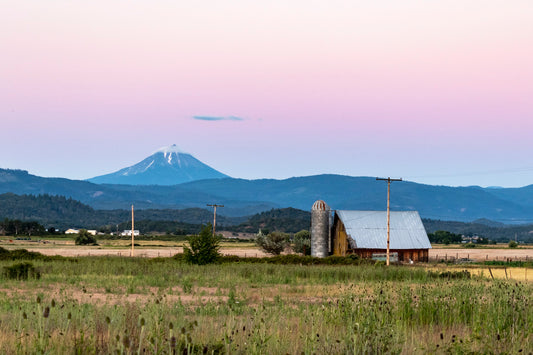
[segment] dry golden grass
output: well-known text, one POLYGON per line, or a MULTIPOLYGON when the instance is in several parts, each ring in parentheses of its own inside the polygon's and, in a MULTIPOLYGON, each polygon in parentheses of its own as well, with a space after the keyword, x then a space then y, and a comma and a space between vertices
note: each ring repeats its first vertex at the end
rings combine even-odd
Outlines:
POLYGON ((485 266, 474 265, 452 266, 446 266, 440 265, 426 268, 431 271, 442 272, 449 271, 454 272, 463 270, 467 270, 471 274, 475 276, 480 276, 485 278, 506 279, 527 282, 533 282, 533 269, 518 267, 485 266))

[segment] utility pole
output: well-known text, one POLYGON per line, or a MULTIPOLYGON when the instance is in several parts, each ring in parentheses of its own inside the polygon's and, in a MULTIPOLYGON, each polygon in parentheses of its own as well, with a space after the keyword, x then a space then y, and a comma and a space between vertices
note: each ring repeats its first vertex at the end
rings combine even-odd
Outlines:
POLYGON ((131 257, 135 256, 134 255, 134 205, 131 206, 132 216, 131 234, 132 241, 131 239, 131 257))
POLYGON ((387 250, 386 265, 389 266, 390 264, 390 186, 391 182, 396 181, 402 181, 402 178, 398 179, 392 179, 390 177, 386 178, 376 178, 376 180, 385 181, 387 181, 388 188, 387 191, 387 250))
POLYGON ((216 219, 216 215, 217 207, 224 207, 224 205, 212 204, 207 204, 207 206, 214 207, 214 213, 213 230, 213 237, 215 237, 215 233, 216 219))

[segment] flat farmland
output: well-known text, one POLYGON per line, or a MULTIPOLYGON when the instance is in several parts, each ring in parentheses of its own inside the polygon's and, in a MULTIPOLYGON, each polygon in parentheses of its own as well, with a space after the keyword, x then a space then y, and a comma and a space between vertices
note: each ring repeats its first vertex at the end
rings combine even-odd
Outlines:
MULTIPOLYGON (((130 242, 126 240, 99 240, 99 246, 77 246, 72 239, 61 239, 37 242, 20 241, 4 238, 0 240, 0 246, 9 249, 17 249, 22 248, 47 255, 74 256, 131 256, 130 242)), ((434 246, 429 252, 430 260, 444 260, 469 259, 477 261, 496 260, 533 260, 533 247, 508 248, 504 244, 495 246, 479 248, 470 248, 434 246)), ((168 257, 183 252, 183 242, 155 241, 136 241, 134 251, 134 256, 145 257, 168 257)), ((235 255, 243 257, 261 257, 268 256, 252 243, 225 242, 221 244, 221 253, 225 255, 235 255)))
POLYGON ((510 248, 501 246, 480 248, 442 248, 438 246, 431 249, 429 253, 430 259, 460 259, 465 258, 477 261, 490 261, 497 260, 504 261, 508 259, 517 260, 533 260, 533 248, 529 247, 510 248))
MULTIPOLYGON (((77 246, 72 239, 65 239, 43 240, 39 242, 15 240, 7 238, 0 239, 0 246, 9 250, 22 249, 47 255, 56 255, 69 257, 86 256, 131 256, 132 251, 130 242, 126 240, 100 240, 98 246, 77 246)), ((135 257, 170 257, 176 254, 183 252, 183 242, 155 241, 135 241, 135 245, 133 252, 135 257)), ((244 257, 263 257, 268 255, 260 250, 252 243, 244 243, 222 242, 220 252, 224 255, 234 255, 244 257)))

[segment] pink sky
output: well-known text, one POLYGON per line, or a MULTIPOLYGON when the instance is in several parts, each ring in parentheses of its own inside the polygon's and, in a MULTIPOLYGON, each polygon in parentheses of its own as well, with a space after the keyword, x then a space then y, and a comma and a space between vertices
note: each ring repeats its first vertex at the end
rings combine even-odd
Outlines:
POLYGON ((296 1, 251 2, 247 1, 88 1, 1 1, 0 24, 0 116, 2 120, 0 147, 0 167, 25 169, 37 175, 88 178, 134 164, 162 146, 175 143, 217 169, 232 176, 246 178, 280 178, 325 173, 335 173, 359 176, 394 176, 425 183, 449 185, 518 186, 533 184, 533 138, 533 4, 529 1, 296 1), (240 117, 244 120, 200 121, 193 116, 240 117))

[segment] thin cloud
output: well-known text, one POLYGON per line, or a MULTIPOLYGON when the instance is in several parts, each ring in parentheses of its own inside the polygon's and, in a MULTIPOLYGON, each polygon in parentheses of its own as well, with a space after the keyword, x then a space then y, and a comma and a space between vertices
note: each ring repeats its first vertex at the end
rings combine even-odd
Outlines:
POLYGON ((209 121, 243 121, 246 119, 234 116, 201 116, 197 115, 192 117, 192 118, 196 120, 209 121))

